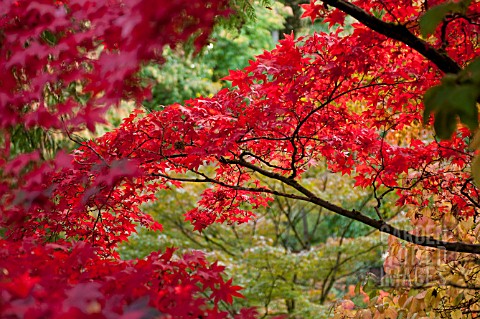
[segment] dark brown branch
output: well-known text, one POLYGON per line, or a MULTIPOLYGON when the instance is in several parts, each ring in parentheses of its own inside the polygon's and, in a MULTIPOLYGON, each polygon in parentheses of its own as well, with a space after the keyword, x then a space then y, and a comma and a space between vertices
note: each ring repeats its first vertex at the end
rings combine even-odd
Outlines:
POLYGON ((478 291, 480 290, 480 286, 474 285, 468 285, 470 284, 464 285, 458 284, 450 281, 446 283, 446 286, 450 286, 456 288, 470 290, 474 290, 478 291))
POLYGON ((340 215, 360 222, 376 229, 382 232, 414 244, 422 246, 443 249, 450 251, 468 253, 480 254, 480 245, 476 244, 469 244, 461 242, 448 242, 436 239, 429 236, 419 236, 411 234, 409 231, 397 228, 389 224, 383 220, 377 220, 369 217, 356 210, 348 210, 322 199, 318 197, 295 180, 289 178, 279 174, 265 170, 250 163, 240 160, 234 160, 222 158, 220 161, 226 164, 234 164, 241 165, 267 177, 280 181, 296 190, 306 197, 298 196, 304 200, 308 201, 340 215))
POLYGON ((322 0, 323 3, 336 8, 351 16, 372 30, 389 38, 402 42, 416 51, 435 64, 439 69, 445 73, 458 73, 461 69, 459 65, 452 59, 448 55, 437 50, 425 41, 419 38, 412 33, 403 25, 385 22, 373 16, 364 10, 344 0, 322 0))
POLYGON ((186 178, 169 176, 169 175, 161 173, 151 173, 150 176, 161 177, 170 180, 192 183, 210 183, 219 185, 223 187, 229 188, 235 190, 269 194, 277 196, 299 200, 306 201, 310 201, 306 197, 288 193, 284 193, 266 188, 257 187, 246 187, 235 185, 228 184, 218 180, 208 177, 204 175, 199 172, 194 172, 199 175, 205 178, 186 178))
MULTIPOLYGON (((337 273, 341 264, 340 264, 343 251, 339 250, 337 254, 335 264, 330 270, 324 280, 322 284, 320 303, 322 304, 325 302, 327 295, 333 286, 335 282, 337 273)), ((350 220, 349 224, 345 227, 341 235, 340 240, 338 246, 340 250, 343 243, 347 233, 353 223, 353 220, 350 220)))

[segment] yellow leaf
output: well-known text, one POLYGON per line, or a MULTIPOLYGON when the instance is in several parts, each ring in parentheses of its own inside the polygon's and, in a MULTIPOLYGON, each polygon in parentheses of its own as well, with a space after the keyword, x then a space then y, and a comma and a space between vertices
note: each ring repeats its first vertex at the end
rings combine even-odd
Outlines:
POLYGON ((405 306, 408 296, 407 294, 404 294, 399 298, 398 303, 400 306, 405 307, 405 306))
POLYGON ((425 295, 425 303, 427 307, 434 307, 436 306, 438 302, 437 301, 438 292, 437 292, 436 288, 432 288, 428 289, 425 295))
POLYGON ((451 313, 451 318, 454 319, 459 319, 463 318, 463 314, 461 310, 459 309, 456 310, 451 313))
MULTIPOLYGON (((400 313, 397 313, 397 312, 394 308, 390 307, 386 309, 385 310, 384 312, 385 318, 400 318, 400 313)), ((402 311, 401 309, 400 312, 402 311)))

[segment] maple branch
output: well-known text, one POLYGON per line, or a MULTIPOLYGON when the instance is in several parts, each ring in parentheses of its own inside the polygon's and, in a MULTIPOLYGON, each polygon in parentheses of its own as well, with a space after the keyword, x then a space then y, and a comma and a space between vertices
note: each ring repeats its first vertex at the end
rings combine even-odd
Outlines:
POLYGON ((480 208, 480 203, 471 197, 467 190, 466 189, 468 184, 472 182, 473 180, 473 178, 469 178, 468 177, 462 186, 460 191, 462 195, 464 195, 475 207, 480 208))
MULTIPOLYGON (((321 299, 325 302, 326 298, 332 287, 335 282, 341 279, 357 273, 363 269, 365 269, 369 266, 360 266, 349 272, 336 276, 341 267, 349 261, 355 259, 364 254, 366 254, 379 247, 382 246, 382 243, 379 243, 372 246, 365 250, 358 252, 354 255, 350 255, 342 260, 337 259, 333 268, 331 268, 326 278, 334 276, 330 278, 328 290, 324 291, 323 292, 323 288, 327 281, 327 279, 324 280, 324 283, 322 283, 322 291, 321 295, 322 295, 321 299), (336 272, 333 275, 332 272, 336 272)), ((340 258, 342 253, 340 251, 338 257, 340 258)))
POLYGON ((155 177, 160 177, 169 180, 191 183, 211 183, 215 184, 231 189, 235 190, 252 192, 269 194, 277 196, 299 200, 305 201, 309 201, 307 197, 301 196, 294 194, 289 193, 285 193, 265 188, 257 187, 259 188, 251 187, 247 187, 236 185, 232 185, 209 177, 199 172, 194 173, 200 175, 205 178, 186 178, 169 176, 169 175, 161 173, 151 173, 148 175, 155 177))
POLYGON ((372 30, 389 38, 402 42, 416 51, 435 64, 439 69, 445 73, 458 73, 462 68, 451 58, 448 55, 437 50, 425 41, 419 38, 409 31, 404 25, 386 22, 373 16, 361 8, 344 0, 320 0, 325 4, 334 7, 351 16, 372 30))
POLYGON ((287 171, 292 170, 289 168, 287 168, 271 164, 270 162, 266 161, 262 158, 250 152, 246 151, 245 151, 240 154, 240 157, 243 161, 244 157, 249 156, 259 161, 265 165, 271 168, 276 169, 287 171))
MULTIPOLYGON (((298 223, 298 219, 294 218, 293 221, 291 217, 292 211, 292 207, 286 199, 287 211, 280 205, 282 204, 278 205, 281 207, 280 209, 287 219, 289 228, 290 227, 292 229, 294 236, 302 247, 302 249, 307 249, 307 245, 303 240, 297 230, 296 225, 298 223)), ((287 233, 288 231, 288 227, 286 229, 287 233)), ((285 246, 284 244, 284 248, 286 248, 285 246)))
MULTIPOLYGON (((330 270, 326 276, 322 284, 321 295, 320 299, 322 304, 325 302, 326 296, 331 289, 336 279, 336 275, 341 264, 340 262, 343 251, 338 251, 334 266, 330 270)), ((353 223, 353 220, 350 220, 349 224, 343 230, 338 246, 339 250, 343 244, 345 238, 348 231, 353 223)), ((357 257, 362 254, 356 254, 357 257)))
POLYGON ((476 285, 472 285, 468 284, 464 285, 458 284, 452 281, 450 281, 445 284, 448 286, 450 286, 456 288, 471 290, 480 290, 480 286, 476 285))
MULTIPOLYGON (((306 197, 298 196, 300 200, 305 200, 322 207, 330 211, 351 219, 358 221, 382 232, 414 244, 426 247, 444 249, 448 251, 468 253, 480 254, 480 245, 476 244, 469 244, 461 242, 448 242, 436 239, 429 236, 419 236, 411 234, 409 231, 397 228, 383 220, 377 220, 369 217, 356 210, 348 210, 318 197, 295 180, 284 176, 274 172, 268 171, 250 163, 240 160, 220 158, 220 162, 227 164, 232 164, 241 165, 269 178, 280 181, 298 191, 306 197)), ((269 192, 273 194, 270 190, 269 192)))

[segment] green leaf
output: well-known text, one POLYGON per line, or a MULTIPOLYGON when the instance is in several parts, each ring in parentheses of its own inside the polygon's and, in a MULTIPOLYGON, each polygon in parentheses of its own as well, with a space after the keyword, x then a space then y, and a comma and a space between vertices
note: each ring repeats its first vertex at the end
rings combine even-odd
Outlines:
POLYGON ((423 120, 424 124, 427 124, 432 113, 436 113, 437 110, 441 109, 443 104, 444 104, 445 99, 443 98, 443 94, 444 90, 443 90, 442 86, 435 86, 431 88, 425 93, 424 99, 425 111, 424 109, 423 120))
POLYGON ((476 106, 476 102, 478 94, 478 89, 473 85, 460 85, 453 88, 449 93, 449 99, 448 104, 453 108, 455 112, 459 117, 461 122, 466 125, 472 130, 475 130, 478 126, 478 111, 476 106))
POLYGON ((361 281, 358 281, 355 287, 354 291, 356 295, 359 295, 361 290, 361 281))
POLYGON ((437 135, 441 140, 449 139, 455 130, 457 121, 453 113, 447 112, 438 112, 435 117, 434 128, 437 135))
POLYGON ((367 280, 363 288, 364 292, 371 298, 372 298, 375 296, 379 289, 375 280, 375 279, 368 275, 367 280))
POLYGON ((480 130, 477 130, 473 137, 472 141, 471 141, 469 146, 470 150, 476 150, 480 148, 480 130))
POLYGON ((480 85, 480 58, 477 57, 477 58, 472 61, 463 71, 464 75, 466 75, 467 79, 471 79, 475 84, 480 85))
POLYGON ((464 298, 464 293, 462 292, 459 294, 458 294, 453 302, 454 307, 455 306, 459 305, 464 298))
POLYGON ((480 156, 478 155, 476 155, 473 160, 471 164, 471 171, 474 181, 477 186, 480 185, 480 156))
POLYGON ((458 83, 460 78, 452 75, 446 75, 442 80, 442 84, 431 88, 427 91, 424 97, 424 103, 425 107, 423 119, 424 124, 428 123, 431 113, 435 114, 434 128, 439 138, 444 139, 448 139, 452 135, 456 128, 458 117, 462 123, 469 127, 472 131, 478 129, 478 117, 477 100, 480 95, 480 91, 478 86, 469 82, 463 83, 458 83))
POLYGON ((448 3, 444 3, 433 7, 426 12, 421 18, 419 23, 422 36, 426 37, 433 33, 437 27, 442 21, 445 17, 447 15, 452 12, 462 12, 462 6, 457 3, 449 2, 448 3))
POLYGON ((461 10, 461 13, 465 14, 468 8, 471 3, 471 0, 462 0, 458 2, 458 4, 461 10))
POLYGON ((51 46, 55 46, 58 42, 58 40, 57 35, 52 32, 48 30, 46 30, 42 32, 41 37, 47 44, 51 46))

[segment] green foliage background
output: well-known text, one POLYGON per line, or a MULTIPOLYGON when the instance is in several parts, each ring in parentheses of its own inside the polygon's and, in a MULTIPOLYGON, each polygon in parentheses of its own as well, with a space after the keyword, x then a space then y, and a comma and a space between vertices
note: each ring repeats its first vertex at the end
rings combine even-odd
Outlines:
MULTIPOLYGON (((386 245, 378 232, 372 233, 367 228, 342 217, 300 202, 286 199, 274 200, 268 208, 255 211, 256 219, 246 224, 238 225, 215 224, 201 232, 193 231, 193 226, 184 221, 184 213, 195 207, 199 195, 206 186, 202 184, 191 184, 184 187, 159 192, 157 201, 145 209, 164 225, 164 232, 156 233, 141 229, 119 250, 122 257, 128 259, 146 256, 149 252, 170 247, 188 247, 183 250, 197 249, 205 252, 212 262, 217 260, 224 265, 237 284, 245 288, 242 292, 246 298, 236 300, 234 306, 223 305, 233 312, 244 306, 257 307, 261 315, 268 317, 287 313, 293 318, 328 318, 334 300, 345 295, 349 287, 363 281, 368 272, 382 265, 381 254, 386 245)), ((375 201, 365 192, 351 193, 352 183, 344 176, 330 173, 324 168, 308 172, 311 177, 305 179, 309 188, 319 190, 328 200, 350 208, 367 210, 373 215, 375 201)), ((393 207, 384 207, 385 210, 399 211, 393 207)), ((273 188, 280 185, 268 185, 273 188)))
POLYGON ((282 28, 286 17, 289 13, 288 8, 278 2, 269 3, 268 8, 260 3, 256 3, 251 7, 247 6, 247 1, 236 4, 242 8, 243 15, 228 23, 220 23, 213 34, 211 43, 198 54, 193 51, 191 47, 178 47, 174 49, 166 49, 166 62, 162 65, 150 64, 142 70, 141 77, 154 83, 152 99, 143 103, 148 110, 156 110, 165 105, 180 103, 191 98, 213 95, 226 83, 220 79, 228 75, 229 70, 240 69, 248 65, 248 61, 265 50, 272 49, 275 45, 271 33, 282 28))

